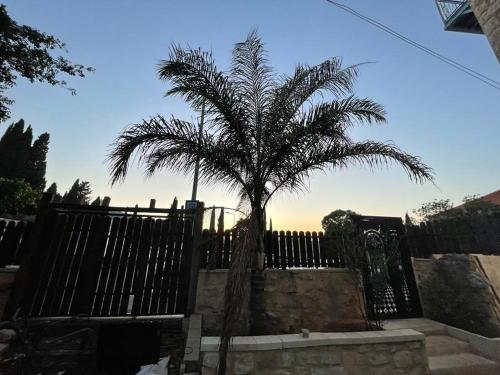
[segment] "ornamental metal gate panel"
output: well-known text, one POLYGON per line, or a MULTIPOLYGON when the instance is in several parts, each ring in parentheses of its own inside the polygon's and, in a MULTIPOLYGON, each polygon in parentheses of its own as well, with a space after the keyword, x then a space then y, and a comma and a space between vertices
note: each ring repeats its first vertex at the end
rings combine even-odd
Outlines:
POLYGON ((354 224, 358 231, 363 234, 366 260, 363 272, 364 286, 369 318, 374 320, 421 317, 422 312, 411 262, 411 256, 402 219, 392 217, 354 216, 354 224))
POLYGON ((44 219, 37 243, 30 253, 30 263, 27 267, 29 278, 23 291, 20 305, 24 314, 30 317, 45 317, 83 315, 94 317, 123 316, 177 315, 186 313, 189 284, 190 266, 193 243, 195 210, 77 206, 52 204, 44 219))

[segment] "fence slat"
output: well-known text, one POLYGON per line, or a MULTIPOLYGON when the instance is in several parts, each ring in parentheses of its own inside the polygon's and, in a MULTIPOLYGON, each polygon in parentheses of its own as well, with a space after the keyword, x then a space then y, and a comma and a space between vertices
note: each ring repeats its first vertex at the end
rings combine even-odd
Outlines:
MULTIPOLYGON (((152 229, 153 221, 150 217, 143 221, 140 239, 140 243, 137 252, 136 260, 130 265, 128 273, 133 272, 129 278, 132 282, 132 285, 126 285, 123 291, 121 307, 119 311, 120 315, 126 315, 130 296, 133 296, 132 315, 140 315, 142 312, 142 298, 144 291, 148 260, 150 255, 152 236, 152 229)), ((131 255, 130 262, 132 262, 132 253, 131 255)))
POLYGON ((0 234, 1 238, 0 245, 0 267, 3 267, 8 264, 13 264, 13 261, 20 245, 21 240, 26 225, 22 222, 18 222, 10 221, 5 228, 3 235, 1 235, 2 231, 0 227, 0 234))
POLYGON ((100 266, 100 272, 95 294, 91 314, 97 316, 101 314, 106 293, 106 288, 111 279, 111 275, 112 263, 115 251, 117 251, 118 235, 119 228, 122 221, 126 226, 126 220, 115 217, 116 218, 110 219, 110 229, 107 235, 107 242, 105 246, 104 253, 100 266))
POLYGON ((165 270, 166 266, 165 264, 167 252, 167 247, 168 233, 170 222, 168 218, 161 221, 161 234, 159 246, 159 251, 157 263, 157 271, 155 277, 153 288, 152 303, 151 310, 151 314, 159 314, 159 310, 160 294, 162 287, 162 281, 165 276, 165 270))
POLYGON ((314 267, 319 268, 320 266, 319 244, 318 241, 317 232, 313 231, 312 234, 311 238, 312 240, 313 254, 314 260, 314 267))
POLYGON ((291 232, 290 231, 286 231, 285 235, 285 239, 287 252, 287 267, 290 268, 294 267, 294 252, 292 242, 291 232))
POLYGON ((292 234, 292 242, 294 258, 294 267, 300 267, 301 265, 301 258, 299 242, 299 238, 298 233, 297 231, 293 231, 292 234))
POLYGON ((180 261, 182 244, 182 240, 183 222, 179 219, 176 224, 174 235, 174 246, 172 266, 169 288, 168 299, 167 314, 174 314, 176 310, 176 306, 178 294, 177 291, 179 281, 180 265, 180 261))
POLYGON ((106 248, 106 243, 111 225, 111 218, 97 215, 92 218, 90 227, 87 245, 84 250, 84 256, 81 263, 80 268, 75 285, 74 299, 71 305, 70 312, 72 314, 80 313, 87 314, 91 314, 99 275, 100 267, 106 248))
POLYGON ((152 303, 152 290, 156 274, 159 271, 157 263, 158 258, 159 254, 159 247, 161 232, 162 220, 158 219, 154 221, 152 228, 153 229, 151 245, 151 250, 147 268, 147 275, 143 295, 143 299, 141 311, 141 315, 148 315, 150 312, 150 307, 152 303))
POLYGON ((284 271, 287 267, 287 252, 285 238, 285 232, 280 230, 279 235, 279 247, 280 267, 284 271))

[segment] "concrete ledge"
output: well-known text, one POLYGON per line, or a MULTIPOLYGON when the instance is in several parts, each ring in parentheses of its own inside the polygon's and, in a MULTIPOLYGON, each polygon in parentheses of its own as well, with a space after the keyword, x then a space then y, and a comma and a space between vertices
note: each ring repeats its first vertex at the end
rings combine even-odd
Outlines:
POLYGON ((473 349, 475 351, 487 358, 495 361, 500 363, 500 338, 489 338, 482 336, 460 329, 450 326, 445 325, 447 334, 451 336, 463 341, 467 342, 473 349))
POLYGON ((183 361, 185 365, 186 371, 198 371, 200 368, 200 356, 201 334, 202 319, 201 315, 196 314, 192 314, 189 318, 189 324, 186 341, 185 350, 183 361))
MULTIPOLYGON (((347 268, 314 268, 316 269, 308 268, 287 268, 286 270, 278 269, 274 269, 269 268, 265 269, 265 273, 282 273, 286 272, 293 273, 309 273, 313 272, 324 273, 345 273, 352 272, 347 268)), ((213 269, 209 270, 205 269, 200 269, 198 273, 228 273, 228 269, 213 269)), ((251 269, 247 271, 251 274, 251 269)))
MULTIPOLYGON (((237 336, 232 338, 231 350, 236 352, 247 351, 277 350, 289 348, 297 348, 323 346, 342 345, 380 344, 389 343, 419 341, 424 341, 425 337, 423 334, 411 329, 399 329, 401 330, 339 333, 335 332, 329 333, 312 332, 307 339, 298 334, 259 336, 237 336)), ((220 341, 219 337, 201 337, 201 352, 214 352, 218 351, 220 341)))

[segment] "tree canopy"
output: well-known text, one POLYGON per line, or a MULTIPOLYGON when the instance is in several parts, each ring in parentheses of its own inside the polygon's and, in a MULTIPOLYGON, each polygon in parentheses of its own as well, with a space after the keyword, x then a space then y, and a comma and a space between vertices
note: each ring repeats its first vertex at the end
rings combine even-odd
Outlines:
POLYGON ((351 231, 353 229, 352 222, 352 216, 357 214, 356 212, 349 210, 344 210, 338 209, 333 211, 322 219, 322 227, 325 232, 325 235, 330 235, 336 233, 343 233, 351 231))
POLYGON ((476 194, 472 195, 467 195, 463 197, 461 205, 457 206, 453 205, 450 199, 436 199, 430 202, 423 203, 418 209, 411 210, 417 216, 416 221, 427 221, 441 219, 453 218, 465 215, 471 215, 478 214, 500 209, 498 205, 488 201, 482 200, 479 195, 476 194))
POLYGON ((7 120, 10 115, 10 106, 14 101, 3 93, 15 85, 19 75, 31 82, 46 82, 51 85, 66 87, 73 95, 76 93, 75 89, 68 87, 66 81, 59 76, 62 75, 83 77, 93 69, 79 64, 75 64, 63 57, 53 55, 53 50, 65 50, 65 43, 53 36, 26 25, 20 25, 8 15, 5 5, 0 4, 0 122, 7 120))

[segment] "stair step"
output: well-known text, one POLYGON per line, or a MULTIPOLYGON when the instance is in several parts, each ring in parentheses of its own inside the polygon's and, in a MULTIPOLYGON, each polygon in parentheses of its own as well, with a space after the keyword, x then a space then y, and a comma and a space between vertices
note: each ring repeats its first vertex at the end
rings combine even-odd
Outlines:
POLYGON ((482 357, 469 353, 463 353, 459 354, 452 354, 433 356, 429 356, 429 367, 432 375, 496 375, 500 374, 500 367, 494 362, 482 357))
POLYGON ((422 333, 427 337, 434 336, 443 336, 447 334, 446 329, 444 326, 434 325, 431 326, 419 327, 413 329, 415 330, 422 333))
POLYGON ((426 349, 428 356, 438 356, 450 354, 455 354, 471 352, 470 345, 465 342, 449 336, 426 336, 426 349))

